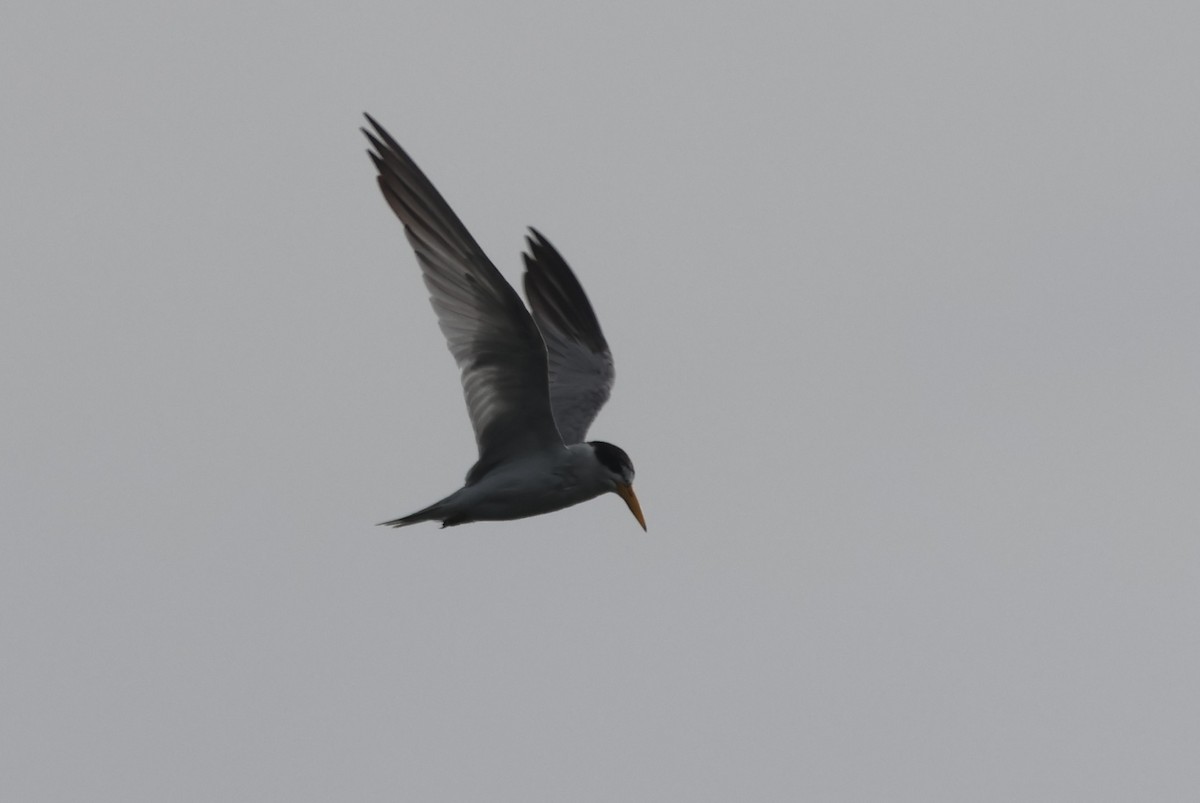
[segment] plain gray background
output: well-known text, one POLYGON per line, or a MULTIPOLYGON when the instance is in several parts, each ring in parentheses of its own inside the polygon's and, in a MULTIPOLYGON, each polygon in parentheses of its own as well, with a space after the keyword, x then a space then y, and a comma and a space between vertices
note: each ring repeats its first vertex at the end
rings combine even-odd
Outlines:
POLYGON ((16 3, 0 31, 0 226, 3 413, 0 473, 0 798, 13 801, 776 800, 913 801, 1195 800, 1200 784, 1200 424, 1200 100, 1200 15, 1194 3, 469 3, 435 1, 325 4, 16 3), (369 110, 413 153, 509 279, 517 280, 524 225, 538 225, 577 269, 618 359, 615 395, 591 433, 630 452, 650 530, 644 535, 614 495, 540 519, 448 529, 374 527, 456 489, 475 454, 456 376, 401 229, 378 194, 358 125, 369 110))

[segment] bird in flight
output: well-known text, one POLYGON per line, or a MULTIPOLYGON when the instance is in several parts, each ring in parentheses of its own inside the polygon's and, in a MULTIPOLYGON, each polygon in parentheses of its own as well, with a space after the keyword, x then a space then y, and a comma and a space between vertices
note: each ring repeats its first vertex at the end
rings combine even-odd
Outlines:
POLYGON ((361 129, 373 147, 368 153, 378 172, 378 184, 387 203, 402 223, 421 270, 440 328, 457 363, 479 454, 461 489, 419 511, 381 524, 396 528, 424 521, 440 521, 443 527, 485 520, 513 520, 555 511, 613 492, 621 498, 645 531, 645 521, 632 485, 635 471, 625 451, 604 441, 583 442, 588 428, 609 397, 614 378, 613 357, 591 306, 578 280, 554 247, 534 228, 527 237, 524 284, 532 315, 436 189, 397 142, 369 115, 364 115, 373 130, 361 129))

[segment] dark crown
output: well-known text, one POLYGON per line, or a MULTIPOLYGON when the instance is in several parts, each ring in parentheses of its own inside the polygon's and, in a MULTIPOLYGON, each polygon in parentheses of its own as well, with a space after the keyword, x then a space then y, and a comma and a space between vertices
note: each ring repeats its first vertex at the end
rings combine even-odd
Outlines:
POLYGON ((612 444, 601 441, 590 441, 589 444, 593 449, 597 459, 605 468, 619 477, 627 476, 632 479, 634 471, 630 458, 622 449, 612 444))

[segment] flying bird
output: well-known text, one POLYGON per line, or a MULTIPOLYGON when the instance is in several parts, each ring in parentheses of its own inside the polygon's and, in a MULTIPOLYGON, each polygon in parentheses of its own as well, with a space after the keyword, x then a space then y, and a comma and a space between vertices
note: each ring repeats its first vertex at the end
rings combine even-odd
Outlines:
POLYGON ((378 184, 385 199, 402 224, 421 270, 440 327, 458 367, 479 456, 460 490, 414 513, 381 524, 396 528, 424 521, 440 521, 443 527, 485 520, 513 520, 555 511, 613 492, 621 498, 645 531, 647 525, 632 486, 635 471, 626 452, 604 441, 583 441, 589 426, 609 397, 615 374, 610 349, 582 287, 560 254, 535 228, 528 231, 524 284, 532 315, 443 198, 409 156, 370 115, 365 115, 373 130, 361 129, 373 147, 368 153, 378 172, 378 184))

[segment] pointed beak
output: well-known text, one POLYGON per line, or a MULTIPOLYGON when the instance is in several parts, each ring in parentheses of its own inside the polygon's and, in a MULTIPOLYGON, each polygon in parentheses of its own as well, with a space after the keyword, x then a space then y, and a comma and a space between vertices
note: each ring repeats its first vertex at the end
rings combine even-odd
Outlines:
POLYGON ((617 483, 615 492, 623 499, 634 516, 645 532, 647 530, 644 518, 637 498, 631 485, 617 483))

